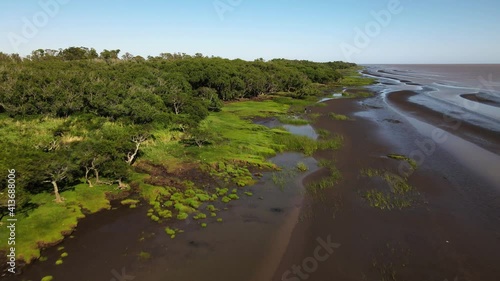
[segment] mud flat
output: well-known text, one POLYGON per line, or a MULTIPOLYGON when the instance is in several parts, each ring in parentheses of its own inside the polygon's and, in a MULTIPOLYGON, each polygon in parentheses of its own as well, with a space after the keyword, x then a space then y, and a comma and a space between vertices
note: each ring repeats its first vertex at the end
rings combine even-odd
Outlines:
MULTIPOLYGON (((402 116, 393 110, 381 98, 375 98, 376 107, 367 107, 358 99, 341 99, 327 101, 325 107, 311 107, 313 114, 321 114, 314 126, 319 129, 344 135, 344 146, 339 152, 323 151, 316 153, 315 158, 335 161, 342 174, 342 180, 317 196, 309 196, 301 212, 300 221, 295 228, 288 248, 281 263, 272 280, 461 280, 500 280, 500 270, 497 265, 500 258, 500 192, 496 186, 457 159, 445 149, 446 143, 437 146, 431 155, 427 156, 411 174, 400 174, 401 160, 390 159, 389 154, 409 155, 419 148, 414 141, 422 138, 421 134, 402 116), (388 183, 378 176, 365 176, 367 169, 378 171, 383 175, 393 174, 400 176, 412 189, 404 199, 394 194, 394 199, 408 200, 409 205, 402 208, 383 209, 370 203, 367 194, 373 190, 392 194, 388 183), (327 116, 331 112, 351 117, 350 121, 336 121, 327 116), (324 246, 318 239, 340 245, 330 251, 317 249, 324 246), (395 120, 390 123, 383 120, 395 120)), ((433 114, 420 107, 413 105, 405 107, 406 97, 402 95, 392 100, 404 106, 398 109, 433 118, 433 114)), ((323 168, 304 179, 305 185, 317 181, 327 175, 323 168)))

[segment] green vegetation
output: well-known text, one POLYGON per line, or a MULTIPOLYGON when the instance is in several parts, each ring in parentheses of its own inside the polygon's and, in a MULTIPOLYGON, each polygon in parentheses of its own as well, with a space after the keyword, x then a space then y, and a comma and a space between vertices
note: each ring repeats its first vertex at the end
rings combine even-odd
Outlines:
POLYGON ((299 172, 304 172, 308 170, 309 169, 307 165, 306 164, 302 162, 299 162, 296 164, 297 170, 301 171, 299 172))
POLYGON ((363 197, 369 202, 370 206, 385 210, 402 209, 411 207, 415 199, 415 192, 412 186, 408 183, 406 178, 399 177, 399 176, 387 171, 372 169, 366 169, 361 171, 361 175, 372 178, 377 177, 383 179, 387 184, 390 190, 384 190, 370 189, 364 193, 363 197))
POLYGON ((137 204, 141 201, 133 199, 124 199, 126 200, 122 200, 121 203, 123 205, 127 205, 131 208, 136 208, 137 204))
POLYGON ((339 71, 343 76, 343 78, 338 81, 338 86, 354 87, 368 86, 375 83, 375 79, 366 77, 363 77, 359 75, 359 71, 361 70, 361 66, 357 68, 348 68, 340 70, 339 71))
MULTIPOLYGON (((319 63, 286 60, 256 61, 250 62, 181 54, 164 54, 146 59, 128 55, 118 59, 119 50, 104 50, 100 55, 93 49, 72 47, 59 50, 36 50, 27 58, 0 53, 0 143, 2 147, 0 169, 5 172, 14 167, 16 171, 16 216, 24 222, 16 229, 19 243, 16 247, 18 259, 28 263, 40 257, 40 249, 57 244, 76 227, 78 220, 89 214, 110 208, 110 199, 120 199, 122 204, 134 209, 140 201, 122 198, 135 191, 151 207, 147 214, 155 223, 174 219, 185 220, 192 216, 202 219, 198 209, 211 202, 238 200, 238 193, 220 194, 225 188, 235 186, 244 187, 256 182, 250 170, 278 169, 267 158, 283 151, 297 151, 310 155, 317 150, 341 147, 342 139, 338 136, 317 141, 293 135, 281 128, 272 129, 254 124, 249 119, 256 117, 276 117, 284 119, 299 112, 327 87, 338 84, 344 78, 341 72, 356 65, 342 62, 319 63), (233 102, 253 98, 260 101, 233 102), (192 174, 201 175, 199 180, 192 174)), ((1 223, 6 223, 8 211, 6 190, 0 190, 1 223)), ((6 175, 1 175, 0 186, 7 187, 6 175)), ((288 122, 303 123, 307 120, 289 118, 288 122)), ((7 228, 0 228, 0 235, 4 235, 7 228)))
POLYGON ((392 159, 398 160, 405 161, 409 164, 412 169, 412 170, 416 170, 418 168, 415 160, 403 155, 397 154, 390 154, 386 156, 392 159))
POLYGON ((329 137, 331 135, 329 131, 327 130, 322 129, 318 129, 317 131, 317 135, 318 134, 320 139, 325 139, 329 137))
POLYGON ((147 252, 141 251, 138 256, 139 256, 140 259, 145 260, 149 260, 151 258, 151 254, 147 252))
POLYGON ((309 124, 309 121, 292 116, 293 117, 287 116, 279 116, 278 119, 281 123, 285 124, 298 125, 305 125, 309 124))
POLYGON ((345 121, 350 120, 352 119, 345 115, 337 114, 332 112, 327 115, 334 120, 341 121, 345 121))
POLYGON ((63 260, 62 259, 58 259, 55 263, 55 265, 62 265, 63 264, 63 260))
POLYGON ((334 161, 322 159, 318 163, 319 166, 328 169, 328 175, 318 181, 311 183, 306 186, 306 191, 310 194, 314 195, 321 191, 332 188, 343 178, 340 172, 336 167, 334 161))
POLYGON ((69 253, 66 252, 62 253, 60 257, 63 258, 67 257, 69 255, 67 254, 69 253))
POLYGON ((53 279, 53 276, 46 276, 42 278, 41 281, 53 281, 54 277, 53 279))

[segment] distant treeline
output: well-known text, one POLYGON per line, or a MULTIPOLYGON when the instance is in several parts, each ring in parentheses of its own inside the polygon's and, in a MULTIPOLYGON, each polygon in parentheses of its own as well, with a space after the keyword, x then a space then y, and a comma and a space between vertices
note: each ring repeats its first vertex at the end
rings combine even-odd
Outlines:
POLYGON ((223 101, 248 98, 280 92, 287 92, 299 98, 317 93, 317 83, 326 84, 339 81, 342 77, 338 70, 352 67, 356 64, 341 62, 318 63, 307 61, 277 59, 266 61, 259 59, 251 62, 238 59, 234 60, 196 55, 162 53, 158 56, 145 58, 127 53, 119 58, 120 50, 104 50, 99 54, 94 48, 72 47, 66 49, 54 50, 36 50, 25 59, 16 54, 8 55, 0 52, 0 111, 5 112, 12 117, 24 117, 32 115, 45 115, 55 117, 66 117, 74 114, 85 113, 140 124, 156 122, 166 123, 177 122, 183 123, 198 122, 206 117, 209 111, 219 111, 223 101))

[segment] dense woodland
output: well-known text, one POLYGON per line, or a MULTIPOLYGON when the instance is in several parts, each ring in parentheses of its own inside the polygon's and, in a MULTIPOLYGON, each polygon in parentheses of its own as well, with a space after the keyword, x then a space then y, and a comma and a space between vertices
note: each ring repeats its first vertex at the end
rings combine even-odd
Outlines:
MULTIPOLYGON (((338 82, 342 77, 338 70, 352 68, 354 64, 339 62, 319 63, 278 59, 267 61, 260 59, 254 61, 230 60, 217 57, 206 57, 200 54, 193 55, 164 53, 159 56, 145 58, 127 53, 120 57, 120 50, 105 50, 99 54, 96 50, 82 47, 72 47, 58 50, 35 50, 28 58, 0 53, 0 98, 1 126, 6 126, 16 120, 20 122, 41 122, 50 118, 59 120, 56 127, 50 125, 50 136, 36 138, 37 134, 27 125, 24 132, 2 133, 1 142, 2 149, 0 169, 6 171, 15 167, 17 172, 19 205, 28 202, 29 194, 52 190, 56 195, 56 201, 61 202, 57 191, 83 179, 90 185, 105 182, 122 184, 127 178, 130 166, 140 155, 141 144, 151 137, 151 128, 165 128, 202 134, 196 130, 199 123, 208 116, 210 111, 219 111, 225 101, 268 95, 284 92, 298 99, 318 94, 318 85, 338 82)), ((2 186, 6 186, 5 177, 0 180, 2 186)))

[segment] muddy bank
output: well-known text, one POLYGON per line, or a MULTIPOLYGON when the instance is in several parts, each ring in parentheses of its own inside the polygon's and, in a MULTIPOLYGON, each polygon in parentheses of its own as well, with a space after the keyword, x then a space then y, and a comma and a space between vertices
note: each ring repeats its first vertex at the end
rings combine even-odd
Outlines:
POLYGON ((467 99, 471 101, 482 103, 488 105, 494 106, 496 107, 500 107, 500 103, 496 101, 486 98, 482 97, 479 93, 474 93, 476 94, 465 94, 461 95, 462 98, 467 99))
POLYGON ((425 122, 429 123, 450 133, 477 144, 482 147, 495 153, 500 154, 500 132, 489 130, 471 123, 466 120, 460 120, 451 117, 422 105, 411 102, 409 98, 418 94, 411 91, 400 91, 390 93, 386 96, 388 101, 397 108, 425 122))
MULTIPOLYGON (((386 107, 380 99, 375 101, 376 108, 363 106, 359 100, 338 99, 326 102, 327 106, 311 108, 313 113, 323 114, 315 124, 316 128, 342 134, 346 143, 339 152, 325 151, 315 154, 316 159, 335 159, 343 178, 335 187, 325 192, 321 197, 310 197, 301 212, 301 219, 294 230, 290 244, 273 280, 437 280, 500 280, 500 273, 497 264, 500 259, 500 226, 499 193, 497 188, 456 161, 440 146, 408 179, 408 183, 415 189, 416 193, 411 207, 400 210, 383 210, 370 206, 363 196, 368 189, 384 190, 388 188, 385 182, 361 176, 360 170, 370 168, 398 173, 398 161, 385 157, 390 153, 408 154, 416 148, 413 141, 420 136, 403 118, 386 107), (325 240, 329 237, 332 243, 341 244, 325 257, 315 258, 315 251, 320 244, 318 238, 325 240), (356 121, 336 121, 324 116, 330 112, 348 115, 356 121), (382 120, 394 120, 398 122, 386 122, 382 120)), ((321 170, 305 178, 305 183, 317 181, 326 171, 321 170)), ((416 114, 426 114, 417 107, 411 107, 416 114)))

